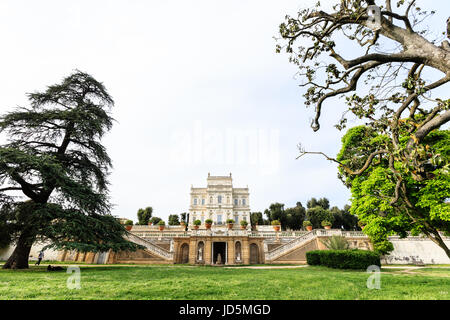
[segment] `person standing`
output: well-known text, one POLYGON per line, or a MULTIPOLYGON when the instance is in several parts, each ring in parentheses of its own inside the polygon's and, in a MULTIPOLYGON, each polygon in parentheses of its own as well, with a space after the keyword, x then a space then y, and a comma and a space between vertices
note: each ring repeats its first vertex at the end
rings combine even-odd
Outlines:
POLYGON ((35 265, 40 265, 40 263, 42 260, 44 256, 44 252, 45 251, 41 250, 38 257, 38 260, 35 265))

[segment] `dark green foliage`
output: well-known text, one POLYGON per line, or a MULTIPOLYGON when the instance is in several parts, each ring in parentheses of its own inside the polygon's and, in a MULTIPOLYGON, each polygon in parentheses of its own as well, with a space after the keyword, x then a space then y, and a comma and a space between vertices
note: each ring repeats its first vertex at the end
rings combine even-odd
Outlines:
MULTIPOLYGON (((6 225, 7 237, 11 240, 28 239, 16 247, 22 257, 29 252, 29 246, 36 240, 49 240, 53 248, 86 251, 136 249, 135 245, 122 238, 126 231, 110 213, 111 207, 108 194, 108 177, 111 167, 111 160, 100 140, 111 129, 113 120, 109 113, 113 101, 102 84, 86 73, 77 71, 58 84, 48 87, 46 91, 28 94, 31 106, 27 108, 19 108, 0 117, 0 132, 6 135, 8 142, 0 146, 0 224, 6 225), (13 199, 10 192, 22 191, 22 196, 13 199)), ((14 254, 4 267, 28 267, 22 263, 18 265, 13 261, 17 258, 14 254)))
POLYGON ((359 230, 358 225, 358 217, 350 213, 350 206, 346 204, 342 210, 335 206, 330 209, 330 211, 332 214, 334 218, 334 222, 333 223, 332 228, 336 229, 340 229, 343 227, 344 230, 359 230))
POLYGON ((320 265, 321 263, 321 258, 320 260, 321 255, 319 254, 324 250, 314 250, 306 252, 306 256, 308 265, 320 265))
POLYGON ((331 268, 346 269, 367 269, 369 266, 374 265, 381 267, 380 256, 378 252, 361 250, 354 249, 350 250, 317 250, 306 252, 307 263, 310 265, 323 265, 331 268))
POLYGON ((306 215, 306 219, 310 221, 315 229, 317 228, 321 228, 321 222, 325 220, 330 221, 332 224, 334 221, 334 217, 332 213, 328 210, 320 206, 316 206, 308 209, 306 215))
POLYGON ((141 225, 148 225, 149 222, 152 217, 152 213, 153 211, 152 207, 145 207, 147 208, 143 209, 140 208, 137 213, 138 220, 138 224, 141 225))
POLYGON ((153 225, 157 225, 162 219, 158 217, 152 217, 149 222, 149 223, 153 225))
POLYGON ((284 204, 280 203, 274 203, 269 206, 269 209, 266 209, 264 213, 265 213, 269 221, 278 220, 285 226, 286 224, 286 218, 284 208, 284 204))
POLYGON ((171 214, 170 216, 169 214, 168 221, 168 225, 180 225, 179 216, 175 214, 171 214))
POLYGON ((313 197, 307 203, 307 207, 308 209, 313 208, 319 206, 326 210, 328 210, 330 206, 329 204, 329 200, 326 198, 325 197, 321 198, 318 201, 317 199, 313 197))
POLYGON ((256 225, 263 225, 264 223, 264 221, 263 216, 261 212, 253 212, 249 214, 251 215, 250 216, 251 224, 255 226, 256 225))

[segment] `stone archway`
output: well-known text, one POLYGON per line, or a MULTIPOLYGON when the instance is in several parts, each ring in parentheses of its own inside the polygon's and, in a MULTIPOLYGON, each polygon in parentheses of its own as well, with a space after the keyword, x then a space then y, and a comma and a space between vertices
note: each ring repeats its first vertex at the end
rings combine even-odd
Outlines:
POLYGON ((180 263, 184 264, 189 263, 189 245, 186 243, 185 243, 181 245, 180 252, 180 263))
POLYGON ((259 248, 257 244, 253 243, 251 244, 250 245, 250 264, 258 264, 259 262, 259 248))

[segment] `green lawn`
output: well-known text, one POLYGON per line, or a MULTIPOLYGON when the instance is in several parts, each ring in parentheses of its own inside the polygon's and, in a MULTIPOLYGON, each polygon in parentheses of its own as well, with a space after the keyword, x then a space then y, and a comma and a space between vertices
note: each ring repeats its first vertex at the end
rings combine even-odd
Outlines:
POLYGON ((229 269, 218 267, 198 267, 174 265, 156 266, 91 266, 81 265, 81 289, 69 290, 66 286, 66 281, 70 275, 64 272, 46 272, 46 266, 32 267, 28 270, 0 270, 0 299, 186 299, 190 300, 213 299, 346 299, 354 300, 367 299, 450 299, 450 268, 395 269, 383 268, 381 275, 381 289, 367 289, 366 284, 369 274, 364 271, 338 270, 321 267, 308 267, 293 269, 251 269, 241 268, 229 269))

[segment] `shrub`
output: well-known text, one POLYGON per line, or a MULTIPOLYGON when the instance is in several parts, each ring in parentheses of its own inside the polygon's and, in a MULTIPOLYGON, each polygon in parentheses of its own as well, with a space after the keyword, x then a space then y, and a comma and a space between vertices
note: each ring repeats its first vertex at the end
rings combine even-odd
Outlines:
POLYGON ((233 224, 236 222, 232 219, 227 219, 226 222, 228 224, 233 224))
POLYGON ((328 249, 333 250, 344 250, 349 249, 349 244, 345 237, 339 236, 333 236, 331 237, 326 239, 322 241, 321 241, 328 249))
POLYGON ((320 265, 320 253, 323 251, 319 250, 315 250, 307 252, 306 253, 307 263, 310 265, 320 265))
POLYGON ((197 220, 199 219, 196 220, 192 223, 197 226, 200 226, 201 224, 201 220, 197 220))
POLYGON ((131 220, 127 220, 125 223, 126 226, 132 226, 133 225, 133 221, 131 220))
POLYGON ((248 224, 249 223, 245 220, 242 220, 240 223, 240 225, 246 227, 248 224))
POLYGON ((165 222, 162 220, 161 219, 158 223, 159 226, 165 226, 165 222))
POLYGON ((304 222, 303 220, 303 227, 307 228, 305 227, 309 226, 312 226, 312 223, 309 221, 305 220, 304 222))
POLYGON ((280 225, 281 225, 280 221, 278 220, 274 220, 270 223, 275 226, 280 225))
POLYGON ((326 226, 330 226, 333 224, 329 221, 325 220, 321 222, 321 224, 324 228, 326 226))
POLYGON ((306 253, 307 263, 311 265, 321 265, 333 268, 344 269, 367 269, 369 266, 374 265, 381 266, 380 257, 379 253, 372 251, 354 249, 352 250, 320 250, 310 251, 306 253))
POLYGON ((210 219, 206 219, 205 222, 205 224, 211 224, 214 222, 210 219))

